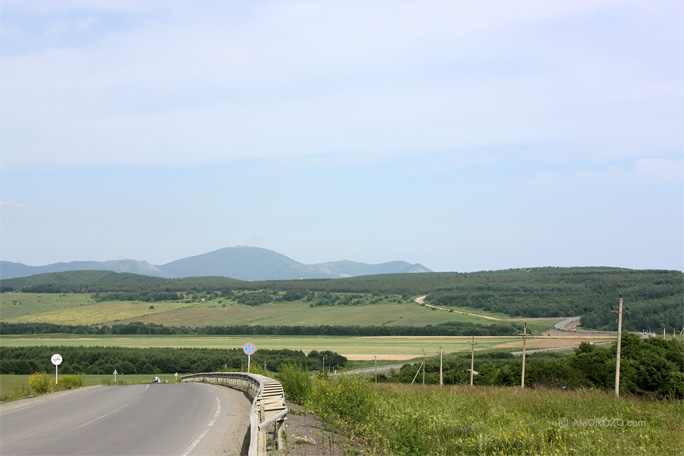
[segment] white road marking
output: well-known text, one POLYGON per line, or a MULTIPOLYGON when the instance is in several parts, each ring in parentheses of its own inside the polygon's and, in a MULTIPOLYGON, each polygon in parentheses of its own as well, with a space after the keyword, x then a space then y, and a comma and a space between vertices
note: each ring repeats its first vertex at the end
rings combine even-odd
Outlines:
POLYGON ((187 456, 199 443, 206 435, 215 423, 219 416, 221 411, 221 406, 219 398, 217 396, 217 410, 214 416, 200 436, 195 440, 192 444, 181 456, 187 456))
POLYGON ((73 429, 76 430, 82 428, 88 425, 116 412, 129 405, 135 401, 131 401, 127 403, 118 408, 107 413, 84 424, 73 429))

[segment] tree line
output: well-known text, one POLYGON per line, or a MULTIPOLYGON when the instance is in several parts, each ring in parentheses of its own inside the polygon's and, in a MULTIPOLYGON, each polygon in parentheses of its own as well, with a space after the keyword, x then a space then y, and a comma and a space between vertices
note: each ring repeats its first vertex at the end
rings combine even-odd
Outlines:
POLYGON ((167 326, 151 323, 135 322, 108 326, 82 325, 70 325, 47 323, 9 323, 5 322, 0 324, 0 335, 57 334, 127 335, 295 335, 328 336, 489 336, 504 336, 517 335, 522 328, 518 323, 509 323, 485 325, 466 322, 449 322, 437 325, 429 325, 420 327, 412 326, 346 326, 329 325, 309 326, 300 325, 288 326, 240 325, 222 326, 187 327, 167 326))
MULTIPOLYGON (((643 339, 636 335, 624 333, 622 339, 621 366, 621 393, 652 395, 664 398, 684 399, 684 344, 681 340, 656 338, 643 339)), ((583 343, 570 355, 546 352, 527 355, 525 375, 525 387, 544 387, 573 389, 592 387, 609 390, 614 387, 616 360, 616 343, 605 346, 583 343)), ((507 353, 475 353, 475 371, 474 384, 481 385, 521 386, 522 359, 507 353)), ((446 384, 467 384, 470 380, 470 353, 446 358, 443 367, 443 379, 446 384)), ((381 381, 411 383, 419 368, 418 363, 404 365, 396 375, 391 377, 381 376, 381 381)), ((426 365, 426 383, 439 384, 439 362, 431 359, 426 365)), ((422 382, 420 374, 417 381, 422 382)))
MULTIPOLYGON (((36 372, 49 372, 54 370, 50 360, 54 352, 62 355, 63 361, 58 370, 63 374, 78 374, 101 375, 111 374, 116 370, 118 374, 141 374, 190 373, 245 370, 247 363, 247 357, 241 349, 156 348, 94 347, 41 346, 35 347, 0 347, 0 374, 26 375, 36 372)), ((331 351, 313 351, 306 355, 300 350, 278 350, 260 349, 251 356, 251 363, 261 366, 265 364, 268 370, 277 372, 281 366, 297 364, 308 370, 320 370, 325 356, 325 365, 337 370, 346 365, 347 358, 331 351)))

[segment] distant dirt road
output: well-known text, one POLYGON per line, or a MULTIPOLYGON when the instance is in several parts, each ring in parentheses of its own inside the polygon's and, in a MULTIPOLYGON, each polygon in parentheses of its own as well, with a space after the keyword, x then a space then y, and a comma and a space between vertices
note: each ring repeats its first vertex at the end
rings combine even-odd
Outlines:
POLYGON ((479 314, 461 311, 453 309, 449 309, 424 303, 427 296, 428 295, 425 295, 415 298, 415 302, 422 305, 432 308, 449 312, 459 313, 461 314, 483 318, 488 320, 499 321, 524 321, 543 320, 547 320, 551 318, 545 317, 523 318, 501 318, 495 317, 479 314))

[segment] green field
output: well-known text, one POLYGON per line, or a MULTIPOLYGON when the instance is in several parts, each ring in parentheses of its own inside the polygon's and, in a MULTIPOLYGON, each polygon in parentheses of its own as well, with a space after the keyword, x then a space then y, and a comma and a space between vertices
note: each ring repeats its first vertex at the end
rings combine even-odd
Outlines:
MULTIPOLYGON (((254 343, 258 349, 284 349, 301 350, 305 353, 315 350, 321 351, 329 350, 345 355, 363 355, 370 356, 377 355, 382 359, 404 359, 421 356, 423 349, 431 355, 437 354, 442 346, 445 353, 456 353, 470 350, 469 337, 372 337, 330 336, 211 336, 204 337, 190 336, 97 336, 79 337, 75 335, 48 335, 46 336, 0 336, 0 344, 5 347, 24 346, 109 346, 139 348, 164 347, 171 348, 190 348, 241 349, 247 341, 254 343)), ((491 349, 499 345, 511 342, 516 338, 495 337, 477 338, 479 350, 491 349)))
MULTIPOLYGON (((496 321, 457 312, 448 312, 419 305, 412 299, 403 299, 398 295, 384 295, 378 303, 354 306, 319 306, 311 307, 309 303, 300 301, 278 301, 255 306, 249 306, 225 299, 211 299, 204 302, 165 302, 115 301, 95 302, 89 294, 59 294, 3 293, 0 297, 0 321, 15 323, 37 322, 76 325, 108 325, 134 322, 153 323, 168 326, 187 326, 192 327, 230 325, 303 326, 335 325, 340 326, 422 326, 453 322, 463 322, 483 324, 504 323, 507 315, 460 307, 459 311, 474 313, 505 320, 496 321)), ((538 335, 561 319, 529 320, 528 328, 538 335)))

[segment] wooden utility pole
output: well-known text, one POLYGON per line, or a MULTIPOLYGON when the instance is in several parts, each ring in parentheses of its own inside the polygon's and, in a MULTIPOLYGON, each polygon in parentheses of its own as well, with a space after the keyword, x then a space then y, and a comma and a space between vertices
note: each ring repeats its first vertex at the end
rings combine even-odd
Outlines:
POLYGON ((474 339, 474 334, 472 337, 472 341, 470 342, 471 346, 471 358, 470 379, 470 386, 473 386, 474 382, 474 347, 477 343, 474 339))
POLYGON ((440 367, 439 376, 440 386, 444 385, 443 384, 443 350, 441 346, 440 348, 440 367))
POLYGON ((374 355, 374 369, 375 379, 375 383, 377 383, 377 355, 374 355))
POLYGON ((423 349, 423 375, 422 382, 424 386, 425 384, 425 378, 426 360, 426 356, 425 349, 423 349))
POLYGON ((526 354, 526 336, 527 338, 526 322, 524 322, 523 344, 522 363, 521 387, 524 389, 525 383, 525 376, 526 354))
POLYGON ((619 307, 618 311, 611 310, 612 313, 617 313, 618 317, 618 330, 617 339, 616 362, 615 387, 615 396, 619 398, 620 384, 620 370, 621 348, 622 323, 623 313, 629 313, 628 310, 623 311, 623 299, 621 293, 619 296, 619 307))

